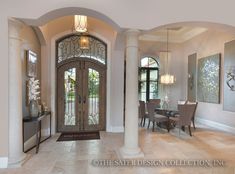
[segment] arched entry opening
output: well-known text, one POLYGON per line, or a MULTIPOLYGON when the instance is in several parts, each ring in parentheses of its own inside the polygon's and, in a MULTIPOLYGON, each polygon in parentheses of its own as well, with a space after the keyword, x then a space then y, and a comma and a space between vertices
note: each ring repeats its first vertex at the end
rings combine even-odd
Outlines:
POLYGON ((59 132, 76 131, 106 130, 106 69, 107 49, 107 45, 99 39, 90 35, 82 35, 72 34, 59 39, 56 44, 56 48, 57 52, 56 56, 57 78, 57 129, 59 132), (87 37, 89 41, 89 47, 85 48, 81 47, 80 42, 82 37, 87 37))

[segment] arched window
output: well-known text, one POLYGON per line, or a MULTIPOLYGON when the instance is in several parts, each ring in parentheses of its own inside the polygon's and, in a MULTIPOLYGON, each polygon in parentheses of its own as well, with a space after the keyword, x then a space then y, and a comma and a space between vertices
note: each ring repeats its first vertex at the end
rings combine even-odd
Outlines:
POLYGON ((159 64, 157 60, 151 57, 145 57, 141 59, 141 61, 139 71, 139 99, 143 101, 147 101, 150 99, 156 99, 158 98, 158 94, 159 72, 159 64))
POLYGON ((85 58, 94 60, 99 62, 104 65, 106 65, 107 51, 107 46, 104 42, 97 38, 91 35, 83 35, 73 34, 64 37, 57 41, 57 65, 59 65, 68 60, 72 58, 85 58), (86 38, 86 42, 88 42, 88 43, 87 47, 83 47, 83 39, 86 38))

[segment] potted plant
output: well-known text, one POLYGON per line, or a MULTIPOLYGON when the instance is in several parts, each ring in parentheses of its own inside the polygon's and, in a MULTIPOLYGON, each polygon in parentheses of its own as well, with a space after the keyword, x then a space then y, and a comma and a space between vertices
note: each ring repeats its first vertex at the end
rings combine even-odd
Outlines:
POLYGON ((40 80, 36 80, 33 76, 32 78, 29 78, 28 83, 28 91, 29 107, 29 113, 31 117, 38 117, 39 110, 38 107, 38 99, 40 99, 39 95, 40 93, 39 88, 40 90, 39 81, 40 80))

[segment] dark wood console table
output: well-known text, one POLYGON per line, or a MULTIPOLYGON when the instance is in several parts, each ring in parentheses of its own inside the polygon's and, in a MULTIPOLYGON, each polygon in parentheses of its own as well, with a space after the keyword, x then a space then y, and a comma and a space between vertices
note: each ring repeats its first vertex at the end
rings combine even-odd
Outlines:
POLYGON ((41 113, 40 113, 38 117, 32 117, 28 116, 23 118, 23 142, 24 140, 24 124, 27 123, 36 123, 36 145, 35 145, 32 147, 26 150, 24 148, 24 141, 23 144, 23 152, 25 152, 25 153, 31 150, 35 147, 36 147, 36 153, 38 153, 40 143, 44 142, 45 141, 51 137, 51 111, 46 111, 41 113), (50 133, 48 137, 41 141, 41 122, 44 118, 48 117, 49 115, 50 123, 50 133))

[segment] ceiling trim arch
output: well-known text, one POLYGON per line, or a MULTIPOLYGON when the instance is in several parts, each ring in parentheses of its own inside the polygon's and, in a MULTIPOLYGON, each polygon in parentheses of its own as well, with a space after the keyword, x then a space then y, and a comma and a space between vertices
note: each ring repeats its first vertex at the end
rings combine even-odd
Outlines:
POLYGON ((194 27, 203 27, 209 29, 214 29, 223 31, 228 32, 235 33, 235 26, 230 25, 221 23, 218 23, 206 21, 184 21, 180 22, 180 21, 178 22, 170 23, 155 27, 149 30, 142 31, 144 32, 142 33, 147 33, 155 30, 159 30, 169 28, 174 28, 183 26, 194 27))
POLYGON ((35 26, 33 27, 32 27, 36 34, 41 45, 44 45, 42 46, 46 45, 46 40, 44 35, 41 29, 39 28, 41 27, 35 26))
POLYGON ((121 31, 121 27, 114 21, 109 17, 97 11, 91 9, 78 7, 64 7, 66 8, 61 8, 50 11, 36 19, 24 18, 17 18, 22 21, 26 24, 32 26, 41 26, 47 23, 52 20, 65 16, 76 15, 84 15, 95 18, 101 20, 105 22, 111 26, 117 31, 121 31))
POLYGON ((192 38, 205 32, 209 30, 215 30, 220 32, 227 33, 234 35, 235 35, 235 27, 230 25, 217 23, 211 22, 205 22, 194 21, 190 22, 179 22, 167 24, 156 27, 152 29, 143 31, 141 37, 140 35, 139 40, 146 41, 162 42, 166 42, 167 38, 166 37, 166 31, 169 30, 171 34, 170 35, 171 39, 168 43, 182 43, 192 38))

